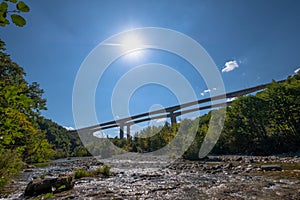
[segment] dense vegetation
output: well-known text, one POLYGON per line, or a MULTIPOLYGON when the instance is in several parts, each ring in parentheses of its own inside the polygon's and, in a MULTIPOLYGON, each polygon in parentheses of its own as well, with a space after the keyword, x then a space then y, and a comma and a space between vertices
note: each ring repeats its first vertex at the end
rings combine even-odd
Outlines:
POLYGON ((38 124, 40 129, 46 133, 46 138, 52 146, 53 150, 55 150, 55 154, 51 158, 58 159, 56 158, 75 157, 80 157, 89 155, 89 154, 82 144, 80 139, 77 133, 75 132, 72 133, 67 130, 63 127, 52 121, 41 116, 38 120, 38 124))
POLYGON ((25 78, 25 73, 23 69, 11 60, 10 56, 5 53, 5 44, 0 39, 0 188, 6 183, 8 179, 19 171, 24 163, 29 163, 42 162, 54 158, 73 156, 83 156, 88 154, 82 144, 77 134, 70 134, 67 130, 53 122, 42 117, 40 111, 46 109, 46 100, 42 98, 43 91, 37 83, 28 84, 25 78))
MULTIPOLYGON (((265 90, 260 92, 255 95, 251 95, 240 97, 236 100, 227 109, 224 128, 218 142, 211 153, 220 154, 239 154, 266 155, 293 152, 300 152, 300 146, 300 75, 299 73, 290 77, 283 83, 278 83, 274 81, 265 90)), ((195 120, 183 120, 179 125, 171 126, 167 122, 164 127, 149 127, 137 134, 132 138, 121 140, 117 138, 109 139, 116 145, 128 151, 137 152, 149 152, 154 151, 166 145, 175 136, 179 126, 188 127, 183 129, 187 134, 191 134, 194 130, 198 130, 195 139, 189 149, 185 152, 184 157, 190 159, 197 159, 200 147, 203 141, 209 127, 209 121, 211 117, 211 112, 220 112, 220 110, 214 110, 196 120, 200 123, 194 123, 195 120), (151 137, 139 137, 142 135, 151 135, 151 137)))
POLYGON ((37 83, 28 84, 24 78, 25 74, 24 70, 11 60, 11 58, 4 52, 5 50, 4 44, 1 40, 0 45, 0 120, 0 186, 6 182, 7 178, 16 173, 20 169, 22 161, 27 162, 41 162, 49 158, 54 152, 45 137, 45 133, 39 129, 37 122, 36 122, 40 115, 40 111, 46 109, 46 100, 42 98, 43 90, 40 89, 37 83))
POLYGON ((224 129, 218 144, 217 145, 214 150, 215 153, 238 153, 264 155, 283 153, 294 152, 300 151, 300 73, 288 78, 284 83, 278 83, 274 81, 267 88, 267 89, 252 96, 241 97, 228 108, 224 129))

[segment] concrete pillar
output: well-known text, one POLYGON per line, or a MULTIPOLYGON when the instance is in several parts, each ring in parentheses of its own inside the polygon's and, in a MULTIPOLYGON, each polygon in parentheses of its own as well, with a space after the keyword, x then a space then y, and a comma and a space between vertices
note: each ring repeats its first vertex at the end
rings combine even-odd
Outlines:
POLYGON ((120 139, 123 139, 124 137, 124 129, 123 131, 124 127, 123 125, 120 125, 120 139))
POLYGON ((173 112, 170 113, 171 125, 173 125, 177 123, 176 116, 173 112))
POLYGON ((130 138, 131 137, 130 132, 130 126, 131 125, 127 124, 127 138, 130 138))

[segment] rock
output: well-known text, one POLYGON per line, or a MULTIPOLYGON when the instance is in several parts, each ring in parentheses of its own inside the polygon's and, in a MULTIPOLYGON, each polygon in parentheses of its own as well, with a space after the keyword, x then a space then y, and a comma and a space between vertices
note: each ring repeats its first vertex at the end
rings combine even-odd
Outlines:
POLYGON ((217 170, 217 169, 221 169, 223 167, 220 165, 215 165, 217 166, 213 166, 212 169, 217 170))
POLYGON ((267 161, 271 160, 267 157, 266 157, 262 160, 267 161))
POLYGON ((234 168, 237 170, 242 170, 243 168, 244 167, 240 165, 234 168))
POLYGON ((59 192, 73 188, 75 182, 73 181, 73 177, 71 176, 66 176, 62 177, 47 177, 43 179, 35 179, 29 182, 25 190, 24 196, 33 196, 46 193, 52 192, 57 193, 55 192, 59 192))
POLYGON ((229 163, 223 167, 226 169, 231 169, 233 166, 233 164, 231 163, 229 163))
POLYGON ((24 172, 33 172, 33 169, 31 168, 27 168, 29 169, 25 169, 24 172))
POLYGON ((245 169, 245 173, 250 173, 252 170, 253 169, 249 167, 245 169))
POLYGON ((247 163, 254 163, 254 162, 253 158, 248 158, 244 161, 247 163))
POLYGON ((238 157, 234 160, 237 161, 242 161, 244 159, 242 157, 238 157))
POLYGON ((281 171, 282 170, 281 166, 277 165, 262 165, 261 168, 262 170, 267 171, 281 171))

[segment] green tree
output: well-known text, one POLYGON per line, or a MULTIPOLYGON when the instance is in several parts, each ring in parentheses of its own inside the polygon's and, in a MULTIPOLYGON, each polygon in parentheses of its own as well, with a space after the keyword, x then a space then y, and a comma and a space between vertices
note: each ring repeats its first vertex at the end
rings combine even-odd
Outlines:
POLYGON ((266 90, 256 95, 260 98, 268 102, 267 111, 270 117, 268 118, 269 122, 268 130, 270 134, 269 134, 274 144, 273 148, 279 150, 287 152, 299 151, 300 137, 300 77, 299 73, 292 77, 288 77, 286 81, 282 83, 278 83, 274 81, 268 87, 266 90))
POLYGON ((0 178, 13 175, 15 173, 6 173, 9 171, 18 171, 20 165, 18 164, 20 160, 27 162, 40 162, 46 160, 54 152, 45 137, 45 133, 40 130, 36 120, 40 115, 40 111, 46 109, 46 100, 42 98, 43 90, 40 89, 38 83, 28 84, 25 79, 25 73, 23 69, 11 60, 11 58, 5 52, 5 46, 4 42, 0 41, 0 153, 0 166, 3 167, 0 172, 0 178), (9 161, 4 159, 11 154, 15 155, 9 158, 11 163, 15 163, 17 166, 5 165, 9 161))
POLYGON ((10 24, 10 22, 12 22, 16 25, 21 27, 25 25, 26 25, 26 21, 20 14, 20 13, 29 12, 30 10, 29 6, 24 2, 23 1, 13 0, 2 0, 2 1, 0 4, 0 26, 4 27, 5 26, 10 24))

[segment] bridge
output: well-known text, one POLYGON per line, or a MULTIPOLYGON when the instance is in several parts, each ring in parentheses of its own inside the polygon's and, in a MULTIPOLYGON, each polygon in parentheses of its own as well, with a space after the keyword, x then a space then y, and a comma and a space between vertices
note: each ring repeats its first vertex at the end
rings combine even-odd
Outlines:
MULTIPOLYGON (((232 92, 225 94, 207 98, 195 101, 173 106, 162 109, 157 110, 136 115, 107 122, 87 127, 72 131, 71 132, 89 133, 93 133, 98 131, 103 130, 119 127, 120 130, 119 135, 120 139, 124 139, 124 131, 126 127, 127 138, 131 137, 130 128, 133 124, 135 124, 152 120, 166 118, 170 118, 171 123, 172 125, 177 123, 177 117, 185 114, 208 109, 215 108, 219 108, 227 106, 230 106, 233 101, 234 100, 221 103, 216 103, 217 99, 218 100, 233 98, 249 94, 258 91, 265 89, 270 83, 268 83, 232 92), (213 103, 210 105, 202 105, 209 102, 213 103), (192 108, 196 106, 196 108, 192 108)), ((276 82, 280 83, 286 80, 282 80, 276 82)))

